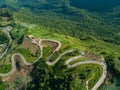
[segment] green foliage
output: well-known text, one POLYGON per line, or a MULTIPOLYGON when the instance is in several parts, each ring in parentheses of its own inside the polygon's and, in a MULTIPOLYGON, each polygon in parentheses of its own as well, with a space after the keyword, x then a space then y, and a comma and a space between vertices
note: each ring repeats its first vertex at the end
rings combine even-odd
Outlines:
POLYGON ((4 8, 2 9, 0 9, 0 17, 9 17, 7 18, 12 19, 12 14, 8 9, 4 8))
POLYGON ((37 77, 34 80, 29 83, 27 89, 31 90, 34 89, 38 90, 38 89, 57 90, 55 89, 60 90, 77 90, 75 89, 81 90, 85 90, 85 86, 86 80, 90 78, 94 71, 95 77, 93 78, 93 82, 91 79, 90 83, 90 87, 92 87, 101 76, 102 72, 102 70, 101 66, 97 65, 88 65, 90 64, 86 65, 81 65, 75 68, 69 70, 69 69, 62 64, 64 63, 60 63, 60 62, 56 64, 56 65, 52 67, 48 67, 45 63, 45 62, 42 58, 39 62, 34 65, 34 68, 32 72, 31 73, 32 77, 37 77))
MULTIPOLYGON (((95 53, 100 54, 104 56, 108 66, 108 70, 112 70, 116 72, 115 73, 119 74, 120 70, 119 64, 120 62, 120 39, 119 41, 120 35, 120 31, 119 33, 120 25, 120 13, 119 0, 109 0, 109 4, 108 1, 102 0, 100 4, 99 2, 98 4, 99 0, 93 0, 91 1, 85 0, 37 0, 36 2, 33 0, 2 0, 2 3, 5 3, 10 9, 14 11, 14 17, 16 22, 22 24, 20 23, 25 23, 24 27, 25 26, 30 29, 28 30, 27 34, 31 34, 37 36, 37 37, 53 39, 61 41, 63 45, 60 51, 56 53, 55 58, 61 53, 68 49, 75 48, 79 48, 84 50, 91 51, 95 53), (81 8, 81 5, 83 5, 82 8, 85 8, 89 10, 95 11, 97 12, 90 12, 81 8), (92 3, 88 5, 88 2, 92 3), (108 11, 107 12, 108 9, 112 9, 108 11), (29 27, 32 26, 33 24, 33 27, 29 27)), ((67 70, 65 66, 62 66, 64 62, 60 62, 52 68, 54 69, 48 68, 44 62, 44 60, 40 60, 42 61, 37 65, 35 67, 32 73, 30 74, 35 75, 36 79, 30 83, 28 88, 33 89, 39 89, 37 88, 44 90, 46 89, 51 90, 55 90, 59 88, 63 90, 67 89, 70 90, 71 85, 70 83, 74 83, 72 89, 82 90, 86 89, 84 87, 85 82, 82 80, 81 88, 76 86, 80 86, 76 83, 79 78, 80 77, 76 77, 76 79, 72 80, 71 81, 72 76, 68 73, 65 71, 67 70), (57 80, 55 75, 54 74, 55 74, 57 74, 57 80), (56 81, 56 85, 53 86, 53 85, 56 81), (62 83, 66 85, 64 85, 60 84, 62 83), (53 75, 52 71, 54 71, 53 75)), ((21 28, 20 26, 12 25, 15 27, 12 31, 11 34, 13 39, 21 40, 22 42, 22 36, 27 33, 26 32, 25 28, 21 28)), ((96 72, 97 76, 94 80, 91 80, 91 82, 90 86, 91 88, 98 79, 101 72, 96 72)), ((28 59, 29 59, 30 51, 24 50, 23 50, 19 52, 21 52, 25 58, 29 57, 28 59)), ((80 73, 83 78, 89 77, 87 73, 80 73)), ((45 48, 44 53, 45 53, 51 49, 49 48, 45 48)), ((44 58, 45 58, 52 52, 49 52, 47 56, 47 53, 44 58)), ((81 72, 85 72, 86 68, 83 68, 85 69, 81 72)), ((64 57, 63 60, 67 58, 68 57, 64 57)), ((4 14, 7 15, 9 18, 9 14, 4 14)), ((93 67, 88 65, 90 68, 93 67)), ((80 70, 82 69, 78 69, 76 70, 80 70)))
POLYGON ((27 30, 27 28, 20 26, 22 25, 16 25, 16 24, 12 27, 14 27, 12 31, 11 30, 12 39, 19 39, 17 40, 22 39, 22 37, 26 34, 27 30))
POLYGON ((2 10, 0 7, 0 26, 5 27, 3 26, 12 25, 13 21, 13 17, 11 12, 7 9, 6 8, 2 8, 2 10))
POLYGON ((0 44, 7 43, 9 42, 9 38, 8 38, 7 34, 6 34, 0 30, 0 44))
POLYGON ((2 80, 2 78, 0 78, 0 90, 5 90, 5 85, 2 80))
POLYGON ((47 46, 49 47, 44 47, 43 50, 43 56, 44 54, 43 59, 46 60, 46 58, 50 56, 53 52, 51 47, 47 46))
POLYGON ((81 58, 75 60, 71 62, 70 63, 70 64, 74 64, 78 62, 86 60, 86 58, 85 57, 81 57, 81 58))
POLYGON ((24 56, 24 58, 28 61, 26 62, 31 62, 31 63, 35 61, 39 56, 40 54, 40 50, 37 50, 36 55, 33 55, 30 51, 29 49, 21 48, 20 48, 16 50, 16 53, 19 53, 24 56))
POLYGON ((8 73, 11 69, 11 67, 12 69, 11 64, 7 65, 4 65, 0 66, 0 73, 8 73))

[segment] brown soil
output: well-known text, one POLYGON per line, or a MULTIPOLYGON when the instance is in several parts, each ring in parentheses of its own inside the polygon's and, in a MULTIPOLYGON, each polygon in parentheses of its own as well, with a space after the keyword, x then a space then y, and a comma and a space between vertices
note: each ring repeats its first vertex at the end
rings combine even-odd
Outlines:
POLYGON ((17 78, 22 76, 23 78, 26 77, 30 77, 30 75, 29 75, 33 67, 32 65, 25 65, 23 61, 20 56, 16 56, 15 58, 15 62, 18 62, 20 66, 20 70, 17 69, 11 74, 9 76, 3 77, 3 81, 4 80, 8 83, 13 83, 17 78))
POLYGON ((2 21, 8 21, 10 19, 7 17, 1 17, 2 21))
POLYGON ((102 61, 102 57, 99 55, 95 54, 91 52, 87 52, 89 51, 85 52, 86 54, 87 59, 95 60, 102 61))
POLYGON ((52 48, 52 52, 53 51, 58 47, 58 43, 51 41, 42 41, 42 46, 44 47, 48 47, 48 46, 52 48))
POLYGON ((37 50, 39 50, 39 46, 35 44, 30 42, 29 40, 25 39, 24 38, 22 45, 21 44, 19 48, 24 48, 29 49, 32 54, 35 55, 36 55, 37 50))

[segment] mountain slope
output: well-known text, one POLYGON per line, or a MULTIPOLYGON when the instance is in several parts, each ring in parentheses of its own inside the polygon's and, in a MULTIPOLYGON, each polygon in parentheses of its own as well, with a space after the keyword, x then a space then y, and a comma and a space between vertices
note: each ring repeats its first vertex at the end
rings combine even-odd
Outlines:
POLYGON ((53 1, 49 0, 1 0, 1 3, 5 3, 13 5, 11 4, 17 4, 18 6, 21 5, 19 6, 30 7, 40 7, 38 8, 42 7, 46 7, 47 8, 49 6, 54 6, 59 5, 64 6, 68 5, 66 6, 72 6, 74 7, 86 9, 91 11, 95 11, 102 12, 110 9, 120 5, 120 1, 118 0, 108 0, 110 1, 102 0, 51 0, 53 1))
MULTIPOLYGON (((87 51, 91 51, 104 56, 108 66, 108 72, 114 77, 119 76, 120 69, 119 65, 120 61, 120 50, 119 52, 120 46, 120 1, 118 0, 108 0, 110 1, 102 0, 51 0, 5 0, 1 0, 1 4, 0 2, 1 7, 6 7, 13 11, 15 22, 26 27, 30 29, 30 33, 28 34, 34 34, 37 36, 40 34, 46 38, 47 37, 52 38, 57 35, 55 34, 56 32, 58 36, 59 35, 63 35, 65 37, 62 39, 64 42, 64 38, 66 38, 70 41, 72 40, 67 37, 67 36, 71 36, 76 38, 80 40, 81 46, 81 47, 84 46, 85 47, 87 51), (47 33, 47 34, 44 33, 48 32, 47 33)), ((108 82, 112 82, 113 78, 111 80, 111 77, 108 81, 108 82)))
POLYGON ((51 28, 52 31, 59 32, 63 34, 68 34, 75 37, 80 38, 80 36, 84 34, 87 35, 91 35, 99 39, 101 39, 107 42, 113 43, 120 44, 120 42, 115 38, 120 38, 119 33, 120 26, 119 25, 120 17, 119 13, 120 15, 119 8, 120 10, 119 4, 120 6, 120 1, 118 0, 109 0, 109 2, 104 0, 94 0, 90 1, 86 0, 63 0, 29 0, 6 0, 1 2, 5 3, 2 5, 6 5, 9 9, 9 7, 13 9, 12 10, 20 14, 24 19, 24 20, 28 20, 26 18, 32 19, 31 21, 31 23, 34 23, 39 24, 45 27, 51 28), (29 18, 31 16, 23 15, 25 16, 21 15, 28 12, 28 15, 30 11, 33 14, 35 14, 29 18), (93 11, 98 11, 96 12, 94 12, 86 11, 90 9, 93 11), (97 13, 97 12, 101 12, 101 9, 103 13, 97 13), (36 19, 33 19, 31 18, 33 17, 36 19), (92 10, 92 9, 96 9, 97 10, 92 10), (67 30, 68 32, 64 31, 67 30), (87 3, 89 2, 90 4, 87 3), (111 11, 106 11, 109 10, 111 11))

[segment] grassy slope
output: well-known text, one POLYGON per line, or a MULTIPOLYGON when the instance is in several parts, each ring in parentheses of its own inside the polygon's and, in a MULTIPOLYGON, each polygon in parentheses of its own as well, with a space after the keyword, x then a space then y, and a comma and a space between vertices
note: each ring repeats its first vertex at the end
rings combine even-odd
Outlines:
POLYGON ((103 41, 97 40, 98 39, 92 40, 80 40, 76 38, 65 35, 67 36, 64 35, 61 35, 56 33, 52 33, 47 30, 45 29, 47 28, 43 28, 39 26, 35 26, 34 28, 30 28, 28 31, 28 35, 31 34, 41 38, 45 38, 54 39, 60 41, 64 44, 68 44, 71 48, 79 48, 83 50, 89 50, 94 52, 99 53, 103 51, 106 51, 108 53, 113 53, 118 54, 120 53, 119 48, 120 50, 120 46, 119 45, 110 44, 103 41), (114 47, 112 46, 114 45, 114 47))
MULTIPOLYGON (((41 27, 37 26, 33 28, 31 28, 28 30, 28 34, 31 34, 41 38, 47 38, 55 40, 61 41, 63 46, 62 47, 64 47, 66 45, 70 46, 69 47, 69 49, 78 48, 76 49, 85 50, 89 50, 90 48, 85 44, 87 44, 91 45, 88 43, 84 43, 86 42, 81 41, 78 39, 68 36, 62 35, 55 33, 50 33, 50 32, 45 30, 45 27, 44 29, 41 27)), ((94 80, 90 82, 90 88, 93 86, 100 76, 101 73, 98 74, 96 71, 96 74, 97 78, 94 78, 94 80), (95 83, 94 81, 95 79, 95 83)), ((56 68, 59 72, 62 72, 65 70, 66 72, 65 68, 63 71, 62 69, 59 71, 59 69, 57 69, 59 65, 59 68, 63 66, 60 65, 63 64, 63 60, 59 62, 60 64, 55 65, 56 68)), ((77 88, 81 89, 79 88, 84 88, 84 84, 82 87, 77 87, 76 85, 78 84, 75 82, 74 83, 75 78, 72 83, 76 86, 73 86, 70 88, 75 88, 73 89, 77 88)), ((89 65, 87 66, 86 64, 85 66, 83 65, 84 66, 80 68, 82 68, 86 66, 89 67, 89 65)), ((89 43, 95 43, 93 41, 89 43)), ((100 67, 96 65, 98 68, 102 68, 100 67)), ((98 71, 100 70, 97 71, 102 72, 102 70, 98 71)), ((90 73, 92 73, 91 71, 90 73)), ((91 50, 92 52, 92 49, 91 50)), ((88 77, 89 79, 89 76, 88 77)))

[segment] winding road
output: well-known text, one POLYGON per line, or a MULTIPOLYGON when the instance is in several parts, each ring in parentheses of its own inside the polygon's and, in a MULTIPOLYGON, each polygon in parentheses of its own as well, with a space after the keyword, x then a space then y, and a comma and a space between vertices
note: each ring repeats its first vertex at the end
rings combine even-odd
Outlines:
MULTIPOLYGON (((46 59, 46 63, 49 65, 55 65, 64 55, 75 51, 76 50, 70 50, 66 51, 60 55, 58 57, 55 61, 54 59, 54 62, 50 62, 50 61, 52 58, 54 53, 60 49, 61 47, 61 43, 59 41, 47 39, 36 39, 38 40, 30 38, 28 39, 32 42, 30 43, 34 43, 39 46, 39 48, 41 52, 40 56, 32 63, 27 62, 23 56, 19 53, 16 53, 11 56, 12 68, 10 72, 3 74, 4 73, 0 73, 0 77, 1 75, 2 77, 10 75, 14 71, 16 70, 15 59, 14 61, 15 56, 20 56, 25 64, 27 65, 31 65, 39 61, 41 57, 42 58, 43 56, 43 50, 42 41, 51 41, 57 43, 58 45, 51 55, 46 59)), ((103 69, 103 72, 101 77, 97 83, 96 83, 92 89, 93 90, 97 90, 104 81, 106 77, 107 73, 107 69, 106 69, 107 67, 105 62, 103 60, 103 62, 92 60, 87 60, 79 62, 76 63, 71 65, 70 62, 71 62, 84 56, 85 56, 85 53, 83 51, 79 51, 82 53, 80 55, 73 57, 67 60, 66 60, 65 64, 69 67, 67 68, 73 68, 79 65, 88 64, 96 64, 100 65, 103 69)), ((8 50, 8 48, 11 44, 12 40, 10 35, 7 31, 3 29, 3 30, 8 36, 10 40, 8 46, 7 46, 5 51, 1 54, 0 55, 0 59, 5 55, 8 50)), ((86 85, 86 89, 88 90, 89 86, 88 88, 88 85, 86 85)), ((88 84, 89 82, 90 81, 85 82, 88 84)))
POLYGON ((9 31, 8 33, 5 27, 3 28, 0 27, 1 30, 5 33, 6 33, 9 39, 9 43, 8 44, 2 52, 0 52, 0 59, 7 53, 8 49, 12 42, 11 35, 10 37, 9 31))
MULTIPOLYGON (((92 89, 93 90, 98 90, 96 89, 100 87, 100 86, 104 81, 106 77, 107 73, 107 68, 106 70, 107 67, 105 63, 104 62, 94 61, 96 60, 91 60, 87 61, 89 60, 79 62, 72 65, 68 64, 71 63, 69 61, 77 60, 75 59, 78 58, 76 59, 80 58, 80 56, 76 56, 76 57, 70 59, 66 61, 66 65, 67 64, 69 68, 73 68, 79 65, 88 64, 96 64, 100 65, 103 69, 103 72, 101 78, 99 80, 92 89), (67 63, 68 62, 70 63, 67 63)), ((87 89, 87 86, 86 87, 87 89)))

